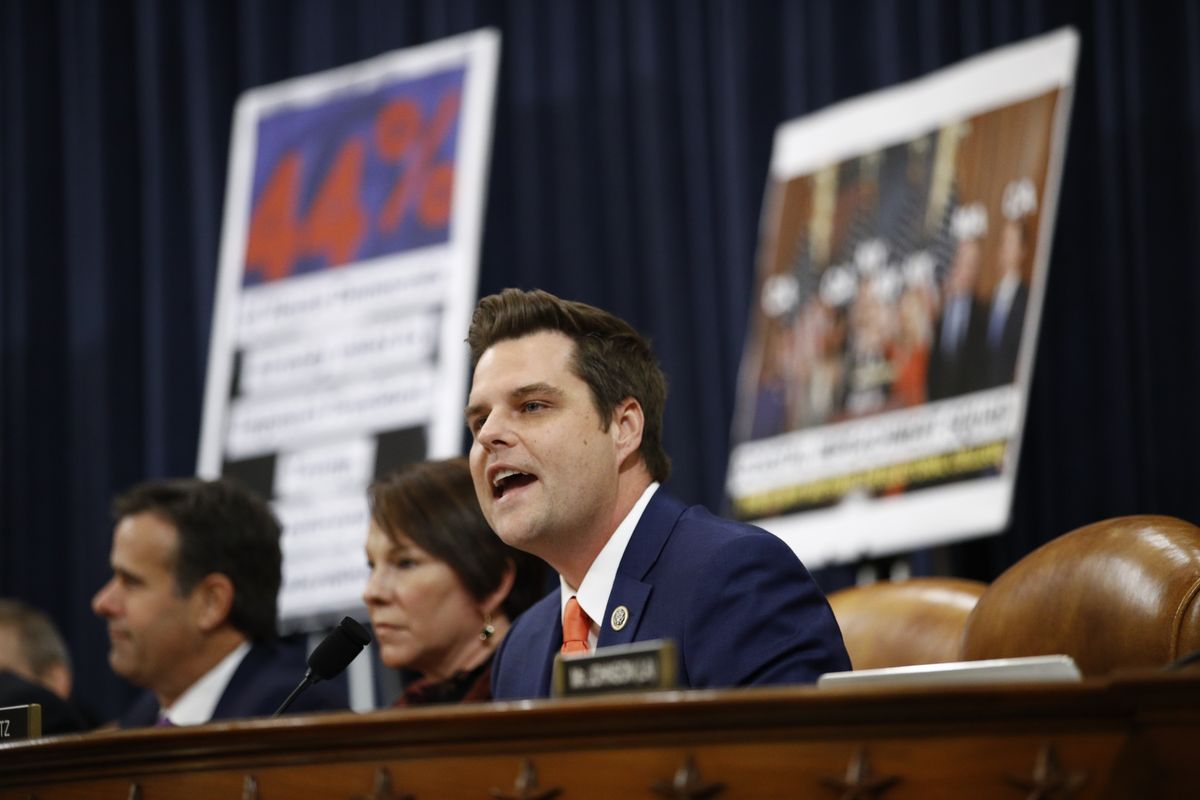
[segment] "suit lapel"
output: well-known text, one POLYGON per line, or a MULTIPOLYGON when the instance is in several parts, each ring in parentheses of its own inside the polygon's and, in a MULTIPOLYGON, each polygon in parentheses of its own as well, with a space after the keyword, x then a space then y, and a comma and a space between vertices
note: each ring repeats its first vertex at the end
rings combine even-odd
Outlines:
POLYGON ((622 557, 610 595, 604 619, 597 621, 601 628, 597 642, 598 647, 629 643, 633 641, 642 621, 653 586, 645 579, 658 558, 676 523, 686 507, 659 487, 648 503, 633 533, 622 557))
MULTIPOLYGON (((266 659, 270 653, 270 645, 256 642, 241 660, 222 693, 213 711, 211 719, 216 720, 240 716, 245 703, 243 695, 254 689, 252 677, 258 672, 258 664, 266 659)), ((297 683, 303 675, 297 677, 297 683)))
POLYGON ((548 624, 540 626, 543 639, 541 660, 542 668, 541 673, 538 677, 536 685, 529 687, 532 691, 532 696, 549 696, 549 689, 552 684, 552 676, 554 659, 562 647, 561 601, 561 588, 552 594, 554 602, 549 609, 548 624))
POLYGON ((645 606, 653 587, 649 584, 631 578, 618 572, 610 595, 605 618, 598 621, 600 628, 597 647, 625 644, 632 642, 642 619, 645 606))
POLYGON ((135 702, 120 719, 119 723, 121 728, 130 728, 154 725, 158 718, 160 711, 160 707, 152 691, 147 690, 138 696, 135 702))

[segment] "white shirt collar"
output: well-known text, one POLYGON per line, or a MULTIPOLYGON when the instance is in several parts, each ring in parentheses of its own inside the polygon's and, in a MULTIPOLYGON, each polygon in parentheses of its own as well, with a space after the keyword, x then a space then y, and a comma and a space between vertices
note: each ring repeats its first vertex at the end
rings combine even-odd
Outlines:
POLYGON ((659 482, 652 482, 644 491, 626 516, 618 526, 591 565, 577 589, 572 587, 560 575, 560 615, 570 597, 575 596, 583 610, 593 622, 588 639, 589 647, 594 650, 603 616, 605 612, 618 569, 631 536, 652 496, 659 486, 659 482))
POLYGON ((160 717, 166 717, 174 725, 193 725, 207 723, 212 717, 216 706, 238 666, 251 648, 250 642, 243 642, 238 646, 181 694, 177 700, 170 707, 160 710, 160 717))

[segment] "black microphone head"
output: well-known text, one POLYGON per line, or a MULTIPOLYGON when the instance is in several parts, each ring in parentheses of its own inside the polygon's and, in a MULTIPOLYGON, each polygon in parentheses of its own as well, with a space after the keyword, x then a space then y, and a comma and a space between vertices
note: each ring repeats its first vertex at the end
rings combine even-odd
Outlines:
POLYGON ((360 623, 349 617, 345 617, 338 625, 314 650, 307 660, 311 673, 320 680, 329 680, 341 673, 372 639, 360 623))

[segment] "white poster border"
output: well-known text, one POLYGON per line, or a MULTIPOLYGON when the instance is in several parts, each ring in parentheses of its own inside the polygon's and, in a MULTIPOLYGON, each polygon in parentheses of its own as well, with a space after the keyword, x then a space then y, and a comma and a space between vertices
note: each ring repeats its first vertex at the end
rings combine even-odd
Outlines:
MULTIPOLYGON (((486 168, 490 153, 500 37, 495 29, 482 29, 308 76, 302 76, 244 92, 235 107, 222 234, 196 474, 210 478, 220 475, 225 430, 231 413, 228 395, 233 366, 244 257, 247 239, 258 122, 264 115, 311 103, 351 84, 364 92, 381 82, 419 76, 444 67, 467 66, 461 109, 458 181, 451 211, 450 240, 447 245, 455 262, 470 265, 469 269, 455 270, 446 291, 440 343, 441 360, 433 409, 462 407, 465 400, 468 356, 462 332, 468 327, 476 293, 486 185, 486 168)), ((428 433, 430 457, 447 457, 460 452, 462 415, 442 413, 431 417, 428 433)))
MULTIPOLYGON (((1015 433, 1008 439, 1002 473, 890 497, 846 497, 833 507, 752 520, 755 524, 781 537, 810 568, 896 554, 920 548, 1001 532, 1009 523, 1041 311, 1063 166, 1079 48, 1079 32, 1065 27, 1039 37, 999 48, 913 81, 849 100, 780 126, 775 136, 763 222, 768 228, 783 209, 771 200, 772 187, 855 157, 907 141, 952 122, 1057 90, 1061 96, 1054 115, 1043 199, 1044 218, 1051 224, 1040 225, 1033 263, 1030 312, 1027 316, 1016 368, 1015 433)), ((761 443, 747 442, 732 448, 730 466, 738 463, 740 447, 761 447, 761 443)), ((741 374, 752 365, 744 361, 741 374)), ((731 469, 730 484, 737 484, 731 469)))
MULTIPOLYGON (((234 113, 218 270, 196 474, 215 479, 231 457, 229 435, 236 401, 230 395, 240 337, 241 314, 248 289, 271 294, 322 283, 353 292, 399 264, 418 272, 434 261, 447 265, 436 284, 403 299, 406 306, 437 306, 434 347, 438 356, 421 405, 429 410, 413 425, 424 428, 426 458, 445 458, 461 454, 469 359, 465 338, 476 297, 500 51, 500 33, 493 29, 483 29, 382 55, 354 64, 249 90, 239 98, 234 113), (261 120, 286 111, 310 108, 338 95, 369 94, 379 88, 454 69, 463 69, 455 151, 455 181, 445 242, 354 262, 345 269, 292 275, 280 283, 243 287, 244 262, 250 226, 255 164, 259 148, 258 133, 261 120)), ((360 514, 366 514, 365 488, 344 487, 343 482, 305 478, 304 470, 321 469, 320 456, 342 463, 348 475, 361 476, 375 456, 375 441, 364 427, 313 440, 310 453, 280 450, 276 478, 285 482, 285 493, 272 501, 281 518, 295 521, 318 516, 326 505, 360 514), (304 488, 323 489, 319 498, 304 488)), ((286 629, 309 628, 362 606, 354 575, 367 576, 358 534, 366 538, 365 516, 357 516, 364 524, 338 532, 328 544, 345 552, 345 559, 328 567, 349 578, 328 581, 332 589, 316 588, 299 596, 287 586, 288 564, 280 600, 281 622, 286 629)), ((346 313, 343 320, 379 312, 367 303, 346 313)), ((254 346, 279 346, 280 341, 255 340, 254 346)), ((294 548, 285 524, 284 549, 294 548)), ((325 396, 314 392, 301 400, 318 400, 325 396)), ((311 565, 295 564, 291 566, 311 572, 311 565)), ((281 327, 274 336, 288 333, 281 327)))

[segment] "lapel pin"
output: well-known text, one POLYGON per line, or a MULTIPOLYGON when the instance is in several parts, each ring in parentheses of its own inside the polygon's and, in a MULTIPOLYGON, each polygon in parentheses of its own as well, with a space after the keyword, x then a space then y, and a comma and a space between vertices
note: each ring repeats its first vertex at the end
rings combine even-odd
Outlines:
POLYGON ((610 619, 611 628, 615 631, 619 631, 623 629, 627 623, 629 618, 629 612, 626 606, 620 605, 613 610, 610 619))

